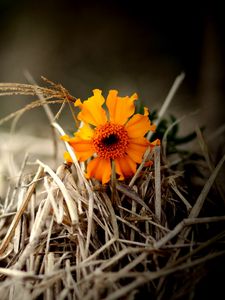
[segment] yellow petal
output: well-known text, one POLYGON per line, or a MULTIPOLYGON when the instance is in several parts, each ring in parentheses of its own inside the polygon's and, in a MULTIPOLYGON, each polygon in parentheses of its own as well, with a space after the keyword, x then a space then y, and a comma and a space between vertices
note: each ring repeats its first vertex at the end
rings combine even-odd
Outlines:
POLYGON ((75 103, 75 106, 79 106, 81 110, 81 111, 78 115, 78 119, 83 122, 91 124, 95 126, 101 125, 106 123, 107 122, 107 118, 106 113, 102 106, 105 101, 104 97, 101 95, 102 91, 97 89, 96 88, 93 92, 94 96, 91 97, 87 100, 82 103, 81 102, 79 98, 75 103))
POLYGON ((156 129, 156 125, 155 124, 151 124, 150 127, 149 131, 151 131, 155 132, 156 129))
POLYGON ((67 163, 73 163, 72 157, 70 156, 69 152, 65 151, 67 152, 64 152, 64 158, 67 163))
POLYGON ((120 180, 124 180, 125 178, 123 174, 122 168, 121 167, 118 161, 118 159, 115 159, 115 168, 116 172, 119 176, 118 180, 119 179, 120 180))
POLYGON ((128 133, 129 138, 135 138, 142 137, 151 129, 149 117, 139 114, 135 114, 127 123, 125 127, 128 133))
POLYGON ((63 135, 65 136, 61 136, 60 139, 64 141, 69 142, 70 138, 71 139, 68 135, 63 135))
POLYGON ((116 90, 110 90, 106 101, 106 105, 109 111, 110 119, 110 121, 114 123, 123 125, 127 122, 128 118, 134 114, 135 108, 134 101, 137 100, 137 94, 134 94, 130 97, 118 97, 118 91, 116 90))
POLYGON ((70 144, 71 144, 77 141, 79 139, 76 137, 70 137, 67 135, 63 135, 65 136, 61 136, 61 139, 64 141, 69 143, 70 144))
POLYGON ((141 138, 137 138, 131 139, 129 140, 129 144, 127 149, 126 151, 128 155, 131 159, 137 163, 141 163, 142 161, 143 155, 145 152, 147 148, 150 144, 150 142, 146 139, 142 137, 141 138))
POLYGON ((159 139, 157 139, 152 142, 150 144, 151 147, 158 146, 160 146, 161 143, 159 139))
POLYGON ((110 179, 111 173, 111 166, 110 159, 105 159, 97 157, 90 161, 87 166, 87 172, 86 176, 88 179, 92 177, 96 178, 97 180, 102 181, 102 185, 103 184, 107 183, 110 179))
POLYGON ((144 116, 148 116, 149 115, 149 111, 147 107, 144 107, 144 116))
POLYGON ((77 99, 74 104, 75 107, 80 107, 81 110, 82 108, 82 103, 80 99, 77 99))
POLYGON ((124 156, 126 157, 123 157, 115 159, 115 161, 116 173, 120 176, 119 179, 119 180, 123 180, 125 177, 129 177, 133 175, 136 171, 136 163, 128 156, 124 156))
POLYGON ((80 128, 79 128, 78 132, 75 133, 75 136, 85 140, 91 140, 94 134, 94 130, 87 124, 85 124, 80 128))
POLYGON ((69 143, 72 147, 73 148, 77 158, 80 161, 84 161, 86 160, 94 154, 94 150, 92 146, 92 141, 90 140, 84 140, 77 137, 70 139, 69 143))

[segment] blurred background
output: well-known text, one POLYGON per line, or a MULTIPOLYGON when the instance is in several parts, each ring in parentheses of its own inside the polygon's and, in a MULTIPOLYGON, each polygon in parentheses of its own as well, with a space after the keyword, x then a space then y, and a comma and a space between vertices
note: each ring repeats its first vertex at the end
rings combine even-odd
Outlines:
MULTIPOLYGON (((210 132, 224 123, 225 65, 225 59, 223 54, 225 50, 225 20, 222 7, 215 2, 199 6, 193 1, 168 2, 158 1, 131 1, 125 0, 91 1, 61 0, 33 1, 23 0, 19 1, 7 0, 0 0, 0 82, 13 82, 28 83, 23 71, 28 70, 39 85, 46 85, 40 80, 41 74, 54 82, 61 83, 73 95, 82 99, 86 99, 94 88, 101 88, 105 96, 110 88, 118 89, 121 95, 130 95, 136 91, 140 98, 151 110, 160 108, 174 80, 181 72, 185 72, 186 76, 168 111, 178 118, 199 109, 198 115, 186 118, 182 123, 182 130, 186 132, 194 128, 196 121, 199 126, 205 125, 210 132)), ((48 122, 43 111, 39 108, 27 113, 18 124, 18 128, 36 131, 43 135, 47 132, 39 131, 44 121, 48 122)), ((0 102, 0 118, 1 118, 30 102, 34 98, 19 96, 17 97, 1 97, 0 102)))

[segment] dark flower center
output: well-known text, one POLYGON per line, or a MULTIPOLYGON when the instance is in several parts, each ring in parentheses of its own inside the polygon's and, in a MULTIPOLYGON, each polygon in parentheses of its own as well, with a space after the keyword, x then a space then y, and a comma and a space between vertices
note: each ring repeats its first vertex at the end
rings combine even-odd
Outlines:
POLYGON ((109 136, 102 139, 102 143, 106 146, 109 146, 114 144, 118 142, 118 140, 119 140, 117 135, 113 134, 110 134, 109 136))
POLYGON ((98 126, 95 130, 95 132, 92 140, 94 149, 98 156, 107 159, 115 159, 119 157, 122 157, 126 155, 126 151, 128 147, 129 141, 128 133, 123 125, 115 124, 108 122, 106 124, 98 126))

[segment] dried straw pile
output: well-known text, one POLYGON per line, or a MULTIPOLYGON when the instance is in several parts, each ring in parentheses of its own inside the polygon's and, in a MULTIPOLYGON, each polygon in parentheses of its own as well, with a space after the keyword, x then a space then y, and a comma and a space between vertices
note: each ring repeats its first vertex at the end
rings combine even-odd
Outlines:
MULTIPOLYGON (((145 167, 143 162, 132 179, 122 183, 114 180, 108 186, 101 186, 98 182, 86 180, 83 174, 83 166, 76 163, 71 166, 62 164, 55 171, 48 165, 39 160, 36 161, 34 176, 27 176, 27 171, 30 167, 29 159, 25 159, 20 171, 20 175, 15 185, 2 202, 0 221, 0 291, 1 299, 119 299, 144 299, 145 296, 154 299, 193 299, 196 285, 203 276, 209 262, 213 259, 217 262, 225 253, 224 245, 225 237, 224 223, 225 219, 224 202, 220 202, 222 198, 221 188, 215 180, 225 160, 224 155, 215 168, 210 164, 211 174, 196 198, 195 187, 191 191, 184 176, 185 162, 181 160, 171 161, 163 154, 160 147, 156 147, 154 153, 146 153, 145 158, 151 155, 154 162, 152 167, 145 167), (213 189, 214 202, 214 210, 210 210, 209 193, 213 189), (181 164, 184 170, 179 170, 181 164)), ((54 121, 53 125, 62 135, 62 128, 54 121)), ((200 163, 208 167, 207 153, 205 152, 206 160, 200 163)), ((35 103, 46 104, 47 100, 42 100, 35 103)), ((45 97, 47 92, 42 90, 41 94, 45 97)))

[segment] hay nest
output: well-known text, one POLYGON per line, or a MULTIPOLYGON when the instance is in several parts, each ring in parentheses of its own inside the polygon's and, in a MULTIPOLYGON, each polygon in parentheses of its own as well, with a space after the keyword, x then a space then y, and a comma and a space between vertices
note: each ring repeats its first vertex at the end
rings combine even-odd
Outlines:
MULTIPOLYGON (((203 153, 201 160, 193 160, 192 152, 187 158, 168 156, 165 151, 167 143, 162 143, 162 147, 156 147, 153 153, 146 153, 143 161, 133 178, 121 183, 115 180, 104 186, 93 180, 86 180, 83 174, 83 166, 76 161, 73 165, 61 164, 55 170, 39 159, 34 163, 26 156, 21 167, 19 176, 14 184, 9 186, 7 195, 2 200, 0 220, 0 291, 1 299, 125 299, 142 299, 146 298, 159 299, 190 299, 202 295, 201 284, 212 266, 212 261, 219 265, 223 261, 225 236, 224 223, 225 219, 224 192, 217 178, 225 159, 224 155, 214 167, 205 146, 202 134, 198 130, 198 138, 201 142, 203 153), (154 163, 151 167, 145 167, 145 160, 150 156, 154 163), (204 170, 205 177, 198 174, 197 169, 204 170)), ((62 129, 57 122, 51 122, 61 135, 62 129)), ((46 105, 47 99, 39 105, 46 105)), ((33 89, 33 94, 37 93, 37 88, 33 89)), ((40 94, 46 96, 42 89, 40 94)))

